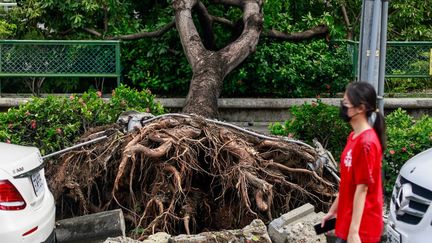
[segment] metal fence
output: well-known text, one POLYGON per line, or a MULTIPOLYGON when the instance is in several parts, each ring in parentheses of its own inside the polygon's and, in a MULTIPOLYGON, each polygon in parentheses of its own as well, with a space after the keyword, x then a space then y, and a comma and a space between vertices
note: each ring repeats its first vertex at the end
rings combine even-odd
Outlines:
MULTIPOLYGON (((389 41, 387 44, 386 63, 385 78, 432 78, 432 42, 418 41, 405 42, 389 41)), ((352 63, 352 73, 353 77, 358 77, 358 42, 352 41, 337 41, 338 44, 345 43, 352 63)))
POLYGON ((17 6, 17 3, 13 2, 0 2, 0 16, 5 16, 7 12, 11 10, 13 8, 17 6))
POLYGON ((93 41, 39 40, 0 40, 0 78, 3 77, 111 77, 116 78, 119 85, 121 76, 120 63, 120 41, 93 41))

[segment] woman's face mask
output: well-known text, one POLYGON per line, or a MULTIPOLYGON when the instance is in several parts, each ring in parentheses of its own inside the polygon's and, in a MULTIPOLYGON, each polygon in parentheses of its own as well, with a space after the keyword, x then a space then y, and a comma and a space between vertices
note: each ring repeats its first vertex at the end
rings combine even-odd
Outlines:
POLYGON ((343 101, 341 101, 340 108, 340 113, 339 111, 340 118, 346 122, 350 122, 350 121, 352 117, 349 116, 348 113, 349 108, 353 108, 352 107, 348 107, 343 101))

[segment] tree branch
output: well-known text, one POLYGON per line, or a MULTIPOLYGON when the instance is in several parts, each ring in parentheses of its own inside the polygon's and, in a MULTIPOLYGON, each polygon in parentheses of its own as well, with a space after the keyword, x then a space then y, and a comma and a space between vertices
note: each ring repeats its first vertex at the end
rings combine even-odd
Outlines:
POLYGON ((345 4, 342 4, 341 8, 343 16, 344 21, 347 27, 349 28, 351 26, 348 16, 346 9, 345 4))
POLYGON ((106 34, 108 30, 108 8, 106 4, 103 5, 104 17, 104 34, 106 34))
POLYGON ((188 61, 192 68, 193 72, 197 71, 197 67, 206 50, 204 47, 195 25, 193 21, 192 14, 192 8, 197 4, 197 0, 174 0, 173 5, 175 12, 176 26, 179 33, 180 39, 185 53, 188 61))
POLYGON ((275 30, 269 30, 262 34, 263 37, 267 37, 279 39, 289 41, 301 41, 313 38, 315 37, 326 36, 329 31, 327 26, 325 25, 319 25, 311 29, 301 32, 288 33, 275 30))
POLYGON ((341 6, 341 10, 343 15, 343 20, 344 18, 345 25, 347 32, 347 39, 351 40, 353 37, 353 29, 348 16, 345 4, 345 2, 342 2, 341 6))
POLYGON ((72 28, 71 28, 67 29, 68 30, 58 32, 58 34, 62 35, 66 35, 73 31, 75 29, 72 28))
POLYGON ((83 28, 84 31, 93 35, 98 36, 96 37, 101 37, 102 35, 102 34, 95 30, 90 28, 83 28))
POLYGON ((244 26, 243 31, 239 38, 224 48, 220 51, 220 55, 225 66, 224 73, 225 75, 229 73, 243 61, 251 53, 255 51, 261 33, 263 21, 262 6, 262 0, 250 0, 248 1, 243 1, 243 20, 244 26))
POLYGON ((231 28, 235 28, 235 26, 236 26, 234 22, 222 17, 214 16, 212 15, 211 17, 213 22, 217 22, 222 24, 226 26, 231 28))
POLYGON ((166 33, 166 32, 175 26, 175 20, 172 20, 172 21, 164 26, 160 29, 156 31, 148 32, 144 32, 127 35, 123 35, 111 37, 110 37, 106 39, 121 40, 134 40, 138 39, 145 38, 159 37, 166 33))
POLYGON ((213 19, 211 15, 209 13, 206 7, 202 2, 198 2, 196 6, 199 22, 201 23, 203 34, 204 44, 205 48, 209 50, 213 50, 216 48, 215 37, 212 26, 213 24, 213 19))

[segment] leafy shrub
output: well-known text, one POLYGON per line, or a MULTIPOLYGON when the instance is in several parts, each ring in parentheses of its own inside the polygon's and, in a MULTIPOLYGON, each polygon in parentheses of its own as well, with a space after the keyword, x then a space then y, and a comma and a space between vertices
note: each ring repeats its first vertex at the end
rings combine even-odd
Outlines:
MULTIPOLYGON (((383 169, 386 175, 384 182, 386 193, 391 193, 395 181, 401 168, 406 161, 415 155, 423 151, 432 147, 432 117, 426 115, 416 120, 405 111, 399 108, 386 116, 387 138, 387 148, 383 155, 383 169)), ((299 106, 294 106, 291 111, 293 119, 287 121, 283 124, 275 123, 270 126, 270 132, 275 135, 280 135, 293 137, 311 143, 313 138, 317 138, 338 160, 345 144, 347 136, 351 129, 348 124, 342 121, 338 116, 338 108, 333 106, 326 105, 318 100, 318 102, 299 106)))
POLYGON ((423 91, 426 89, 432 89, 432 78, 390 78, 385 81, 385 87, 386 93, 403 93, 419 91, 423 91))
POLYGON ((390 193, 392 189, 400 169, 407 160, 420 152, 432 147, 432 117, 426 115, 417 120, 416 120, 405 111, 399 108, 386 116, 387 132, 387 149, 384 154, 383 167, 386 174, 385 189, 387 193, 390 193))
POLYGON ((299 139, 311 144, 313 139, 317 138, 319 142, 337 158, 339 158, 342 151, 345 145, 347 137, 350 131, 349 124, 343 121, 339 118, 339 108, 334 106, 328 105, 319 100, 316 101, 318 102, 306 103, 300 106, 294 106, 291 108, 291 112, 293 119, 287 121, 282 125, 278 123, 272 124, 270 126, 270 133, 277 135, 283 135, 299 139))
POLYGON ((338 48, 330 49, 328 45, 325 41, 321 40, 307 43, 273 42, 263 43, 258 46, 256 52, 252 55, 226 78, 222 95, 229 96, 294 97, 314 97, 326 93, 331 95, 338 92, 342 92, 351 78, 351 66, 347 49, 342 46, 338 48))
MULTIPOLYGON (((0 19, 0 37, 1 39, 5 39, 10 37, 13 36, 17 28, 15 24, 11 24, 7 22, 4 20, 0 19)), ((1 11, 0 14, 2 14, 1 11)))
POLYGON ((126 42, 122 44, 122 57, 123 55, 122 65, 128 82, 137 87, 145 89, 149 89, 159 95, 168 95, 172 97, 183 96, 187 93, 189 87, 189 83, 192 77, 192 71, 182 50, 181 44, 177 41, 170 41, 176 33, 171 31, 162 37, 162 40, 155 41, 152 39, 145 39, 132 42, 126 42))
POLYGON ((147 91, 138 92, 125 86, 121 86, 113 91, 113 96, 109 101, 105 101, 100 97, 100 93, 92 92, 85 93, 81 96, 71 95, 70 98, 50 96, 46 98, 33 98, 27 103, 16 108, 9 109, 8 112, 0 113, 0 141, 18 144, 35 146, 39 148, 42 154, 47 154, 65 147, 72 145, 79 136, 90 127, 107 124, 115 122, 121 112, 132 109, 139 111, 143 111, 150 112, 154 114, 160 114, 165 111, 160 104, 154 101, 154 95, 147 91))

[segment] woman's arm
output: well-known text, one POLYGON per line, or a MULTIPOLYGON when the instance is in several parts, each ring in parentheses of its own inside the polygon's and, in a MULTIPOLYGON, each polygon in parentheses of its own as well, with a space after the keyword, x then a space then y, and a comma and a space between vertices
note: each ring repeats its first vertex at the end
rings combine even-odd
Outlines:
POLYGON ((366 184, 360 184, 356 186, 356 188, 353 201, 353 209, 351 222, 349 230, 348 239, 348 243, 361 243, 359 235, 359 230, 362 217, 364 209, 365 203, 368 187, 366 184))
POLYGON ((337 195, 328 212, 323 218, 321 222, 321 227, 324 227, 325 222, 330 219, 336 216, 338 205, 338 195, 337 195))

